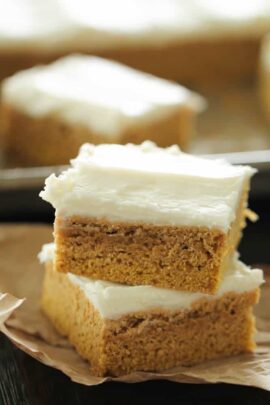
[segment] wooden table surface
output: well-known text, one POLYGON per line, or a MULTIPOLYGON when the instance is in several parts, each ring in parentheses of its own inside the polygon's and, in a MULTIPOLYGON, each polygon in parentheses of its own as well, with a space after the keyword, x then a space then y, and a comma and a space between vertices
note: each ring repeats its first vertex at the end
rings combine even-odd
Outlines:
MULTIPOLYGON (((140 404, 144 403, 151 404, 206 404, 229 405, 238 404, 253 405, 270 404, 270 393, 259 389, 223 384, 207 385, 197 385, 181 384, 159 381, 135 384, 109 383, 94 387, 86 387, 72 382, 60 372, 39 363, 13 346, 4 336, 0 335, 0 405, 46 405, 63 404, 67 405, 88 404, 140 404)), ((245 236, 240 249, 243 261, 249 264, 254 263, 270 263, 270 200, 251 202, 251 207, 258 212, 261 218, 257 224, 251 224, 245 232, 245 236)), ((30 221, 31 216, 23 219, 30 221)))

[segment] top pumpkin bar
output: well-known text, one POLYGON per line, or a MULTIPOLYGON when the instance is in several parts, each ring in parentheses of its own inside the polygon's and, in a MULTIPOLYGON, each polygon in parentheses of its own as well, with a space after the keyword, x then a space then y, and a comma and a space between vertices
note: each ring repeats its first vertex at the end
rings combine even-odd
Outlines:
POLYGON ((241 236, 241 230, 244 226, 250 177, 255 170, 247 166, 233 166, 224 161, 204 159, 183 153, 175 145, 166 149, 159 148, 151 142, 147 141, 138 146, 132 144, 122 145, 83 145, 77 158, 71 161, 72 167, 65 171, 58 177, 51 175, 46 181, 45 189, 41 193, 41 197, 52 204, 56 210, 55 230, 56 252, 56 269, 61 272, 68 272, 93 278, 133 285, 147 285, 213 294, 217 291, 223 272, 232 253, 237 246, 241 236))

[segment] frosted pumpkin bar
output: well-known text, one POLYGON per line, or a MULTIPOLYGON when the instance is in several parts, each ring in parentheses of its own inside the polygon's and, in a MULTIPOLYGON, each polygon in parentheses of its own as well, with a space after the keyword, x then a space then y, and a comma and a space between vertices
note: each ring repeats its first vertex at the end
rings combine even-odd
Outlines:
POLYGON ((61 59, 47 66, 40 66, 17 73, 3 82, 1 111, 7 158, 10 163, 20 165, 44 165, 65 164, 78 153, 79 148, 84 142, 99 143, 140 143, 147 139, 151 139, 163 147, 176 143, 185 148, 193 131, 194 118, 205 106, 204 99, 179 85, 135 70, 115 62, 91 56, 73 55, 61 59))
POLYGON ((51 175, 46 181, 45 189, 40 194, 43 199, 51 203, 56 210, 54 233, 56 245, 56 271, 68 272, 93 278, 133 285, 143 285, 147 284, 166 288, 213 293, 217 290, 223 270, 229 257, 237 246, 245 220, 249 182, 254 170, 247 166, 233 166, 224 161, 210 160, 183 153, 175 146, 166 149, 160 148, 148 141, 140 145, 83 145, 77 158, 71 161, 71 167, 58 177, 51 175))
POLYGON ((156 75, 188 83, 197 83, 209 86, 217 80, 223 84, 231 80, 247 82, 254 78, 258 58, 260 38, 269 31, 270 17, 269 1, 241 0, 229 1, 220 5, 220 1, 178 0, 159 0, 154 2, 142 0, 100 0, 96 1, 78 0, 45 1, 41 0, 8 0, 0 0, 0 79, 8 76, 14 72, 41 63, 46 63, 62 55, 77 52, 98 55, 116 60, 156 75))
POLYGON ((69 273, 65 274, 55 271, 53 264, 53 244, 44 246, 40 256, 46 267, 42 296, 42 309, 61 334, 67 336, 80 355, 91 363, 91 370, 94 375, 119 375, 138 370, 145 371, 159 371, 182 365, 191 365, 212 359, 249 352, 254 348, 254 320, 251 307, 257 302, 259 294, 259 286, 263 281, 262 271, 257 269, 251 270, 234 258, 217 292, 214 296, 204 294, 169 290, 148 286, 127 286, 104 281, 94 280, 69 273))

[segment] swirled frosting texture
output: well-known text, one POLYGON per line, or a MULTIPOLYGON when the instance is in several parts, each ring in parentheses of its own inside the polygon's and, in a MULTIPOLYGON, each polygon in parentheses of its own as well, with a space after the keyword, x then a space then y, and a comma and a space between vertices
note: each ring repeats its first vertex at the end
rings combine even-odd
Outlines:
POLYGON ((165 149, 157 147, 154 143, 147 141, 139 145, 111 145, 105 144, 96 146, 88 144, 83 145, 77 158, 71 161, 71 167, 59 176, 52 175, 45 181, 45 189, 40 194, 43 199, 51 203, 56 210, 56 215, 64 217, 75 215, 105 219, 110 221, 141 222, 162 225, 189 226, 204 226, 228 231, 236 216, 236 212, 244 187, 255 170, 248 166, 233 166, 227 162, 220 160, 212 160, 194 156, 181 152, 176 145, 165 149))

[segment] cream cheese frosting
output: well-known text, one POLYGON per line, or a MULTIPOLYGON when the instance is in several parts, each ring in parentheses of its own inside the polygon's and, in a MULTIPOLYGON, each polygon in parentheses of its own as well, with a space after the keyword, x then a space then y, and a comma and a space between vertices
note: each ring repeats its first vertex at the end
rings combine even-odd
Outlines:
POLYGON ((27 51, 50 52, 56 49, 61 50, 61 44, 67 43, 72 31, 72 26, 67 14, 64 11, 60 1, 56 0, 0 0, 0 50, 10 53, 15 50, 16 51, 26 52, 27 51))
POLYGON ((221 4, 216 0, 115 0, 111 2, 107 0, 98 0, 89 2, 89 0, 0 0, 0 48, 5 50, 18 49, 22 51, 29 49, 35 49, 40 52, 71 51, 91 51, 116 48, 158 46, 177 41, 191 41, 205 38, 214 40, 219 37, 258 37, 269 31, 270 13, 270 4, 268 0, 228 0, 221 4))
POLYGON ((177 112, 184 107, 197 112, 202 110, 205 105, 204 99, 198 95, 179 85, 135 70, 118 63, 96 57, 77 55, 73 55, 61 59, 49 65, 35 67, 18 73, 4 81, 2 87, 2 97, 5 102, 34 117, 43 117, 52 114, 59 117, 67 122, 87 126, 92 130, 105 135, 115 140, 122 135, 123 131, 135 125, 158 121, 177 112))
POLYGON ((233 166, 223 160, 212 160, 194 156, 181 152, 177 145, 165 149, 157 147, 154 143, 147 141, 139 145, 93 145, 87 144, 83 145, 77 158, 71 161, 71 167, 57 177, 53 174, 45 180, 45 189, 39 194, 43 199, 51 203, 56 210, 56 215, 64 217, 75 215, 97 218, 105 218, 112 221, 137 222, 143 222, 153 224, 183 226, 205 226, 209 228, 217 228, 227 232, 235 218, 236 212, 243 189, 255 170, 248 166, 233 166))
MULTIPOLYGON (((236 254, 230 266, 226 272, 218 290, 215 295, 209 295, 201 293, 195 293, 165 289, 149 286, 130 286, 104 281, 96 280, 68 273, 67 276, 71 282, 79 286, 86 296, 100 313, 102 317, 110 319, 116 319, 127 314, 141 311, 156 310, 171 310, 188 309, 195 302, 201 299, 205 299, 210 300, 218 298, 225 294, 230 292, 241 293, 254 290, 263 283, 263 272, 259 269, 251 269, 238 260, 236 254)), ((43 263, 53 260, 54 252, 54 243, 43 246, 39 259, 43 263)))

